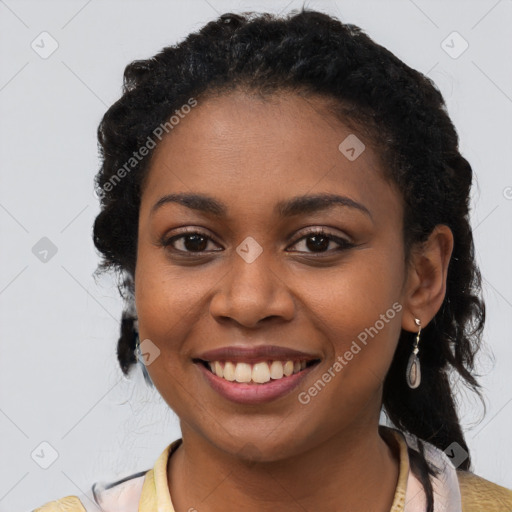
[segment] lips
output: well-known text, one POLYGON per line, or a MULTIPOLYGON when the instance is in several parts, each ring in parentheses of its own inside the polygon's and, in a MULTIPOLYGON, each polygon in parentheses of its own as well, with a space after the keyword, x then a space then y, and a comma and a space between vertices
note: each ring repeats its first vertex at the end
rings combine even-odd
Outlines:
POLYGON ((230 346, 212 350, 202 353, 193 359, 208 383, 213 389, 226 398, 239 403, 256 404, 273 400, 287 394, 298 385, 321 359, 317 355, 283 347, 268 345, 261 345, 254 347, 230 346))
POLYGON ((196 367, 211 389, 224 398, 232 402, 249 405, 254 405, 261 404, 272 401, 290 394, 295 389, 305 380, 310 372, 314 370, 316 365, 306 368, 289 376, 262 384, 231 382, 224 379, 213 373, 202 364, 197 364, 196 367))
POLYGON ((196 360, 200 360, 207 363, 217 361, 221 361, 242 362, 250 364, 271 360, 282 360, 303 361, 307 362, 320 359, 319 355, 299 351, 294 349, 272 345, 261 345, 256 347, 233 346, 224 347, 204 352, 193 358, 196 360))

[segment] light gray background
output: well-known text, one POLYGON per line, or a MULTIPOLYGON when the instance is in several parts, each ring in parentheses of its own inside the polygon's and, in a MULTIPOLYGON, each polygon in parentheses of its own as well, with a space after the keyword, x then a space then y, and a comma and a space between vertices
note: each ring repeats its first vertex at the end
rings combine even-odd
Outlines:
MULTIPOLYGON (((180 436, 178 422, 157 393, 146 388, 139 372, 132 382, 123 378, 114 355, 121 309, 114 279, 107 276, 95 283, 92 275, 98 260, 91 238, 91 227, 99 206, 93 192, 93 177, 98 168, 96 128, 104 111, 120 96, 123 68, 132 60, 150 57, 165 46, 176 42, 222 12, 246 10, 284 12, 300 7, 303 2, 223 1, 217 0, 157 1, 0 1, 0 149, 1 157, 0 216, 0 310, 1 342, 0 371, 0 511, 29 510, 50 500, 71 494, 82 495, 96 480, 110 481, 149 468, 168 443, 180 436), (45 30, 58 42, 58 49, 45 60, 30 47, 33 40, 41 46, 39 34, 45 30), (31 250, 42 237, 49 237, 58 252, 44 264, 31 250), (50 462, 51 450, 39 444, 47 441, 59 455, 48 469, 41 468, 34 460, 50 462)), ((406 0, 380 1, 311 1, 306 4, 357 25, 408 64, 431 77, 442 91, 460 136, 462 151, 476 172, 472 217, 478 261, 483 274, 488 316, 484 337, 487 347, 480 355, 480 369, 489 412, 484 418, 480 403, 466 393, 460 394, 461 414, 478 475, 512 488, 512 379, 510 369, 512 358, 512 279, 510 257, 512 250, 512 122, 511 0, 449 1, 406 0), (470 45, 457 59, 447 54, 441 43, 456 30, 470 45)), ((457 52, 462 41, 447 41, 457 52)))

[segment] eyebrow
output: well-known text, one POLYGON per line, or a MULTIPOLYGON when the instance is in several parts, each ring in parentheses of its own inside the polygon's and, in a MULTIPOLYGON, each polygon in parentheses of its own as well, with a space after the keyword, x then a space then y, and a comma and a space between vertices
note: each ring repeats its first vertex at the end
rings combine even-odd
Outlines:
MULTIPOLYGON (((274 209, 274 213, 283 218, 304 214, 308 214, 328 209, 338 205, 359 210, 373 220, 371 213, 364 205, 348 197, 334 194, 318 194, 314 195, 309 195, 297 196, 290 199, 278 202, 274 209)), ((162 197, 154 204, 151 210, 151 214, 164 205, 171 203, 176 203, 195 210, 218 217, 226 217, 228 210, 226 205, 213 197, 201 194, 189 193, 180 193, 178 194, 169 194, 162 197)))

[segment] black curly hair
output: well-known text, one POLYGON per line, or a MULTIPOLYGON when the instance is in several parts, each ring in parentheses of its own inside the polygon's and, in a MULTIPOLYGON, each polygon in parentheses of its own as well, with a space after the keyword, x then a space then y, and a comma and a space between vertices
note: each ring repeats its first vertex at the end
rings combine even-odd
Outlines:
MULTIPOLYGON (((122 97, 107 110, 97 130, 102 164, 95 183, 101 202, 101 210, 94 223, 94 243, 103 256, 98 271, 117 270, 123 278, 121 290, 128 302, 133 300, 133 282, 136 260, 138 218, 141 190, 151 156, 133 161, 139 149, 155 140, 155 128, 169 123, 169 116, 180 113, 184 105, 236 89, 265 95, 287 90, 303 95, 319 95, 328 101, 332 112, 345 124, 364 134, 380 156, 386 178, 392 181, 402 193, 404 208, 403 238, 407 263, 414 245, 424 242, 437 224, 447 225, 453 233, 454 247, 448 270, 446 293, 443 304, 433 319, 422 331, 421 354, 422 384, 414 391, 406 385, 405 372, 414 334, 402 330, 392 364, 384 382, 383 405, 385 412, 394 425, 444 450, 454 441, 469 453, 459 420, 449 376, 455 370, 466 385, 481 397, 474 370, 475 355, 480 346, 485 317, 485 305, 481 296, 481 276, 475 261, 473 237, 469 219, 469 208, 472 168, 459 151, 457 133, 448 115, 442 95, 430 79, 408 66, 389 51, 376 43, 357 26, 343 23, 327 14, 303 8, 281 17, 265 13, 224 14, 178 44, 164 48, 152 58, 132 62, 125 69, 122 97)), ((123 317, 117 355, 125 375, 136 361, 134 317, 129 307, 123 317)), ((411 454, 411 469, 419 475, 425 486, 429 511, 433 510, 433 493, 429 476, 437 471, 426 463, 420 441, 420 450, 411 454)), ((469 457, 458 468, 471 470, 469 457)))

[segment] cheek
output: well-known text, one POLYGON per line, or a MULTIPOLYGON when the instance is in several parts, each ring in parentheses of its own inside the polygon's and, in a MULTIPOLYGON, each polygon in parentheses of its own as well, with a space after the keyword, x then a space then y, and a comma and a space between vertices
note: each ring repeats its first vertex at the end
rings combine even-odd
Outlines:
POLYGON ((344 372, 350 375, 355 368, 357 372, 362 370, 370 376, 375 375, 379 378, 383 378, 391 362, 401 329, 401 293, 404 269, 399 251, 387 251, 382 248, 373 247, 359 251, 350 261, 330 272, 301 280, 301 289, 299 293, 309 308, 310 317, 323 338, 329 341, 330 359, 335 360, 339 355, 344 359, 344 372))
POLYGON ((183 346, 190 330, 198 321, 201 314, 208 310, 208 292, 219 278, 218 273, 206 267, 199 267, 173 266, 167 261, 163 250, 141 246, 139 250, 135 278, 135 300, 139 323, 140 335, 150 339, 156 343, 163 352, 172 353, 175 361, 177 355, 186 355, 186 347, 183 346))
POLYGON ((299 390, 301 403, 306 405, 309 418, 324 414, 326 409, 331 411, 328 422, 322 427, 328 430, 341 421, 347 421, 347 417, 353 417, 368 406, 373 407, 380 399, 378 394, 391 364, 401 328, 401 315, 402 308, 396 288, 391 280, 379 278, 377 273, 373 277, 368 271, 359 273, 353 270, 345 276, 342 275, 325 283, 325 288, 318 287, 321 293, 312 312, 315 324, 314 328, 324 344, 326 351, 326 362, 313 381, 299 390), (327 286, 331 293, 325 293, 327 286))
POLYGON ((179 337, 179 333, 184 330, 187 323, 187 314, 195 298, 195 294, 178 279, 173 279, 172 276, 167 276, 157 265, 145 265, 142 261, 137 269, 135 284, 135 299, 141 336, 152 339, 158 344, 162 344, 163 340, 166 340, 165 350, 172 350, 173 348, 168 341, 179 337))

